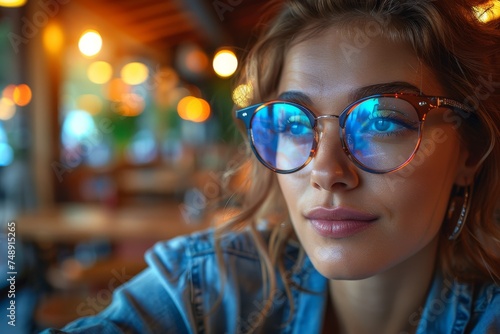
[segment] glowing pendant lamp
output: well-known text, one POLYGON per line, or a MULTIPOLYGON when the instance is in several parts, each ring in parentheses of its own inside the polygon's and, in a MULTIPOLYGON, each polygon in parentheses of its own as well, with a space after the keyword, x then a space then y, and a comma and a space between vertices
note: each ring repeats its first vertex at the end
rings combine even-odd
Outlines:
POLYGON ((0 6, 3 7, 20 7, 26 4, 27 0, 0 0, 0 6))

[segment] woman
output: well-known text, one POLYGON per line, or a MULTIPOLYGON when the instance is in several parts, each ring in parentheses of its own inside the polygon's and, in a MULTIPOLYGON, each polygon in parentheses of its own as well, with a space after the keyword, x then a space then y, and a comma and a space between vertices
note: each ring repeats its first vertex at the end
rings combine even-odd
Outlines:
POLYGON ((477 18, 480 1, 396 1, 312 0, 285 2, 273 23, 249 54, 239 82, 253 85, 253 105, 236 112, 252 153, 244 169, 248 174, 239 214, 214 231, 208 231, 158 244, 146 255, 150 268, 115 292, 113 304, 100 314, 79 320, 63 329, 67 332, 214 333, 488 333, 500 331, 500 307, 499 222, 493 217, 499 201, 500 115, 498 52, 500 33, 494 23, 481 23, 477 18))

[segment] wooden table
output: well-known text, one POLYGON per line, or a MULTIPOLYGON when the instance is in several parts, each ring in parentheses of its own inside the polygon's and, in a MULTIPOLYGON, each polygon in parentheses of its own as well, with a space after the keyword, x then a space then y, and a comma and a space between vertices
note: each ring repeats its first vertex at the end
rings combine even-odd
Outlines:
MULTIPOLYGON (((160 205, 129 206, 114 209, 103 206, 75 204, 71 205, 63 205, 50 209, 19 215, 16 220, 16 237, 32 250, 30 254, 35 257, 33 271, 37 273, 37 286, 44 298, 40 300, 34 315, 34 321, 40 326, 59 327, 83 315, 76 312, 82 305, 88 305, 89 296, 98 301, 102 296, 102 292, 111 293, 110 282, 116 281, 116 274, 125 273, 127 279, 135 275, 146 267, 143 255, 145 250, 158 241, 165 240, 209 227, 208 218, 200 223, 188 222, 182 212, 184 208, 181 203, 170 202, 160 205), (62 260, 57 256, 60 250, 68 250, 76 245, 101 237, 113 245, 113 250, 90 265, 81 264, 73 257, 68 257, 62 260), (47 285, 50 289, 44 290, 47 285)), ((106 303, 98 303, 99 307, 105 308, 106 303)))
POLYGON ((195 222, 189 221, 184 217, 182 203, 165 203, 165 205, 134 206, 112 209, 96 205, 65 205, 36 212, 22 214, 15 219, 17 235, 25 241, 75 242, 98 237, 107 238, 111 241, 140 241, 163 240, 210 227, 209 221, 195 222))

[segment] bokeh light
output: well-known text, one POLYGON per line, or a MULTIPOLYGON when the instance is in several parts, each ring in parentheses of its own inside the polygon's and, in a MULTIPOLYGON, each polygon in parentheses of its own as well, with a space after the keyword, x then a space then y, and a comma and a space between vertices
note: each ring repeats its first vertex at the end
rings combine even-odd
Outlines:
POLYGON ((176 69, 181 75, 189 80, 193 80, 196 81, 206 77, 206 75, 210 72, 211 60, 203 48, 198 44, 190 42, 184 42, 177 46, 174 57, 174 62, 176 69))
POLYGON ((14 154, 12 147, 7 143, 4 143, 0 142, 0 166, 6 166, 10 165, 13 162, 14 154))
POLYGON ((10 84, 3 89, 2 93, 2 97, 9 98, 7 99, 13 100, 13 96, 16 85, 10 84))
POLYGON ((79 41, 79 49, 82 54, 86 56, 91 57, 97 55, 100 51, 102 47, 102 39, 100 35, 97 31, 93 30, 86 30, 82 35, 79 41))
POLYGON ((0 100, 0 120, 6 121, 7 120, 11 119, 14 115, 16 111, 16 108, 14 103, 11 99, 4 97, 3 96, 0 100))
POLYGON ((7 135, 5 130, 1 122, 0 124, 0 166, 6 166, 10 165, 13 161, 14 157, 14 152, 11 146, 9 145, 7 135))
POLYGON ((233 102, 239 107, 242 108, 249 106, 252 100, 253 96, 253 86, 250 84, 241 84, 238 86, 233 90, 232 97, 233 102))
POLYGON ((177 105, 177 111, 179 115, 182 119, 188 119, 188 110, 187 112, 188 105, 191 100, 195 99, 195 97, 191 96, 186 96, 179 100, 179 101, 177 105))
POLYGON ((124 82, 130 85, 137 85, 142 83, 147 80, 149 75, 149 71, 146 65, 142 63, 138 62, 132 62, 127 64, 122 68, 121 73, 121 77, 124 82))
POLYGON ((207 68, 209 65, 209 61, 208 57, 202 50, 198 48, 194 48, 187 54, 185 62, 187 69, 192 72, 198 74, 205 72, 207 68))
POLYGON ((27 0, 0 0, 0 6, 3 7, 20 7, 26 4, 27 0))
POLYGON ((213 60, 213 67, 216 74, 221 77, 228 77, 234 74, 238 66, 238 61, 236 55, 232 51, 228 50, 222 50, 217 52, 213 60))
POLYGON ((55 22, 50 22, 45 28, 43 32, 43 44, 46 50, 51 54, 56 55, 61 53, 64 43, 64 35, 61 26, 55 22))
POLYGON ((29 86, 25 84, 21 84, 17 86, 16 86, 13 92, 13 94, 12 98, 13 102, 19 106, 25 106, 30 103, 32 96, 32 92, 29 86))
POLYGON ((187 120, 198 123, 206 121, 210 115, 210 106, 206 100, 198 98, 191 96, 186 96, 180 100, 177 106, 177 110, 179 115, 182 119, 187 120))
POLYGON ((68 149, 72 149, 76 147, 84 140, 90 137, 95 134, 96 126, 94 121, 92 117, 88 112, 81 110, 71 110, 66 116, 63 123, 62 128, 61 137, 61 141, 64 147, 68 149))
POLYGON ((112 66, 108 62, 102 61, 97 61, 90 64, 87 70, 87 75, 90 81, 97 84, 103 84, 107 82, 111 79, 112 75, 112 66))

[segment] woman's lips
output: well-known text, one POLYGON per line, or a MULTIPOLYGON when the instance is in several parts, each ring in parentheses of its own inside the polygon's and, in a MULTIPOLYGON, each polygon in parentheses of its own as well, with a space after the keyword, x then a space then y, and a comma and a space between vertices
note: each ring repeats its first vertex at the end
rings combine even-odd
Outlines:
POLYGON ((368 213, 353 209, 340 207, 334 208, 327 208, 319 207, 309 211, 304 215, 310 222, 314 230, 319 234, 325 237, 338 239, 348 237, 358 233, 372 226, 372 223, 378 219, 378 216, 368 213))

